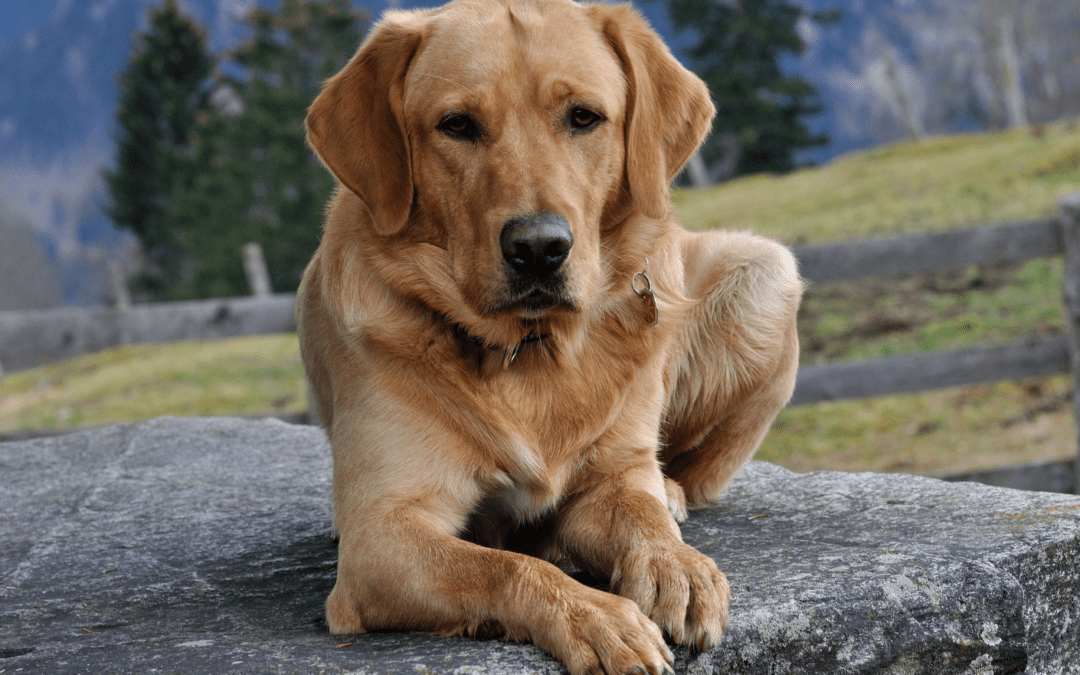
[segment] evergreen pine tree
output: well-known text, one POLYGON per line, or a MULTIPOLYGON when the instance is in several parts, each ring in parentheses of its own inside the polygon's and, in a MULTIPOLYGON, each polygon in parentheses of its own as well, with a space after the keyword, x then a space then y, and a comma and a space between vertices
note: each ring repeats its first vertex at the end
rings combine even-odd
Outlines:
POLYGON ((148 30, 137 35, 132 56, 119 78, 120 98, 115 136, 117 143, 116 168, 105 175, 111 198, 106 211, 116 224, 133 232, 142 242, 147 264, 140 283, 152 296, 160 297, 178 277, 183 251, 178 239, 179 225, 173 206, 175 199, 191 185, 194 169, 193 157, 197 116, 205 113, 213 61, 207 51, 204 31, 195 21, 181 13, 176 0, 167 0, 149 12, 148 30))
POLYGON ((223 78, 215 94, 216 108, 206 119, 200 131, 196 163, 200 168, 192 188, 176 206, 184 224, 184 246, 192 252, 190 274, 174 291, 176 297, 240 296, 248 292, 239 249, 245 242, 256 241, 263 246, 274 292, 295 291, 305 267, 318 245, 325 205, 333 188, 333 180, 306 145, 304 123, 307 108, 320 91, 323 81, 341 69, 354 53, 367 26, 367 13, 351 9, 348 0, 282 0, 277 10, 255 7, 244 20, 251 33, 222 69, 235 75, 223 78))
POLYGON ((784 74, 780 63, 785 56, 798 56, 806 48, 796 26, 803 17, 821 23, 836 22, 837 12, 806 13, 797 3, 780 0, 666 0, 669 15, 676 29, 688 31, 692 41, 685 51, 690 66, 708 85, 717 108, 711 143, 706 146, 706 156, 735 152, 738 159, 734 173, 738 175, 766 171, 785 171, 793 168, 795 151, 826 144, 828 136, 812 134, 804 119, 821 111, 823 107, 813 86, 802 78, 784 74))

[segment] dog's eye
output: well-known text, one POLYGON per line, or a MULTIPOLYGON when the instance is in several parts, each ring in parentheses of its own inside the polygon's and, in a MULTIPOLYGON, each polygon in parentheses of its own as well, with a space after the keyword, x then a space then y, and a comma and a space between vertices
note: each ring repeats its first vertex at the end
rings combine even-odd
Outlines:
POLYGON ((479 128, 475 121, 468 115, 458 114, 446 118, 439 123, 437 129, 448 136, 465 140, 476 140, 479 136, 479 128))
POLYGON ((599 124, 604 119, 601 115, 589 109, 581 107, 577 107, 571 111, 569 119, 569 124, 572 130, 579 131, 587 130, 592 128, 599 124))

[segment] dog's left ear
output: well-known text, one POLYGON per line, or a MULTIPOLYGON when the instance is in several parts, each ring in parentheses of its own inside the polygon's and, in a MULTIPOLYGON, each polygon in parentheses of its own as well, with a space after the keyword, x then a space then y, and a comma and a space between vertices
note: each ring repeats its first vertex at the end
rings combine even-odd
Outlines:
POLYGON ((663 42, 634 8, 628 4, 615 6, 598 3, 585 6, 619 59, 626 75, 628 88, 625 130, 626 175, 633 203, 651 218, 663 218, 667 213, 669 185, 707 135, 715 110, 705 84, 676 60, 663 42))

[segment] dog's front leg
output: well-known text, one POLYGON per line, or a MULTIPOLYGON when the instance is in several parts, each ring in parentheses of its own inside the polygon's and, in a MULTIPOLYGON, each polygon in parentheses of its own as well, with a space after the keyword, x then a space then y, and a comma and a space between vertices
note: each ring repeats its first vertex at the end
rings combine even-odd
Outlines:
POLYGON ((630 601, 581 585, 547 562, 518 553, 486 548, 451 536, 433 512, 414 505, 402 505, 391 513, 367 521, 362 529, 342 528, 337 583, 327 602, 327 621, 332 633, 351 633, 382 629, 426 630, 450 634, 476 634, 501 633, 514 640, 531 641, 560 659, 573 674, 600 672, 612 674, 669 672, 674 659, 659 629, 630 601))
POLYGON ((667 507, 662 474, 650 450, 642 450, 639 464, 611 473, 599 472, 590 476, 586 486, 564 509, 559 521, 559 541, 579 567, 601 578, 610 577, 612 591, 633 601, 677 643, 704 650, 717 646, 727 624, 729 591, 727 580, 713 560, 683 542, 678 526, 667 507))

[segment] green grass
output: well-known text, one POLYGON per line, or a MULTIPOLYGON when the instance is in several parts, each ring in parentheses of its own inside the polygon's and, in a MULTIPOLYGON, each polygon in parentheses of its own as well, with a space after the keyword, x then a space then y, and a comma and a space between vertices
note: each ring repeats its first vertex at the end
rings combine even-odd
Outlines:
POLYGON ((1061 291, 1062 259, 1040 259, 1017 266, 984 267, 902 279, 869 279, 848 283, 819 284, 809 288, 799 317, 803 362, 817 363, 844 358, 868 358, 931 350, 954 349, 992 342, 1011 342, 1030 335, 1059 333, 1064 325, 1061 291))
POLYGON ((783 410, 756 457, 799 471, 846 470, 898 471, 933 475, 1065 459, 1076 456, 1076 439, 1069 403, 1071 390, 1069 377, 1058 377, 1020 382, 1006 382, 861 401, 836 402, 783 410))
POLYGON ((938 137, 917 143, 888 146, 839 158, 824 166, 781 176, 761 175, 702 191, 677 191, 673 198, 682 221, 698 229, 750 229, 791 244, 858 238, 902 232, 937 230, 980 223, 1025 219, 1053 214, 1061 197, 1080 186, 1080 122, 1046 127, 1038 137, 1023 131, 997 134, 938 137))
POLYGON ((134 345, 86 355, 30 370, 9 374, 0 383, 0 431, 95 425, 167 415, 252 414, 271 412, 294 412, 306 409, 306 394, 296 335, 269 335, 208 342, 186 342, 163 345, 134 345))
MULTIPOLYGON (((1080 190, 1080 122, 1049 126, 1037 134, 1021 132, 936 138, 919 143, 891 146, 843 157, 827 165, 782 176, 754 176, 710 189, 674 191, 673 198, 681 220, 694 228, 752 229, 792 245, 1050 216, 1066 193, 1080 190)), ((1077 453, 1069 402, 1070 380, 1059 377, 789 409, 782 413, 757 456, 797 470, 836 469, 938 473, 1065 458, 1077 453)), ((165 415, 246 414, 301 411, 306 404, 296 336, 263 336, 220 341, 127 347, 9 375, 0 382, 0 431, 102 424, 165 415)), ((975 268, 905 279, 815 285, 808 290, 799 321, 804 363, 889 355, 1015 340, 1028 335, 1061 332, 1061 260, 1040 260, 1017 266, 975 268)))

